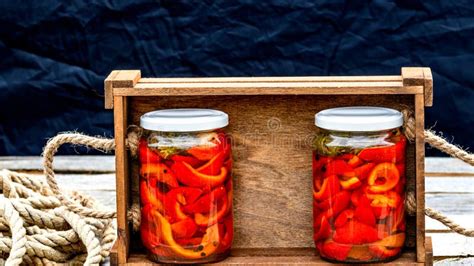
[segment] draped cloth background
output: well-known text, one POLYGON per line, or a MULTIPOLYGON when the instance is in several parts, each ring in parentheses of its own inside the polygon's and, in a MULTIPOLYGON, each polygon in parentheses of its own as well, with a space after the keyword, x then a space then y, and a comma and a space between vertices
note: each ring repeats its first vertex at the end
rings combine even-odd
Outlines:
MULTIPOLYGON (((473 147, 474 101, 474 5, 469 1, 441 1, 434 3, 418 0, 394 1, 253 1, 94 1, 26 0, 21 2, 1 0, 0 8, 0 155, 38 155, 46 140, 60 131, 77 130, 88 134, 113 136, 112 111, 103 109, 103 80, 112 69, 142 69, 142 76, 154 77, 177 76, 251 76, 354 75, 399 74, 401 66, 428 66, 432 68, 435 88, 434 107, 427 109, 426 126, 443 132, 445 136, 466 148, 473 147)), ((61 150, 62 154, 76 152, 70 148, 61 150)), ((437 155, 434 150, 427 150, 427 155, 437 155)))

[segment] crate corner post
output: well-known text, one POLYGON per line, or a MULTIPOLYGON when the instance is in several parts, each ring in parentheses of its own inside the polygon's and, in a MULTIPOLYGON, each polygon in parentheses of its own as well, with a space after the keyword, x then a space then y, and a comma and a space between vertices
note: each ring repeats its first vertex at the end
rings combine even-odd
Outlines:
POLYGON ((127 211, 129 207, 130 199, 130 193, 129 185, 130 181, 129 164, 129 157, 126 148, 126 140, 128 124, 128 98, 125 96, 118 96, 114 95, 114 88, 133 88, 141 77, 141 72, 138 70, 113 70, 104 81, 105 109, 113 109, 114 123, 114 137, 116 146, 115 155, 116 177, 116 182, 117 226, 117 238, 111 251, 111 261, 114 265, 127 263, 127 258, 129 253, 130 239, 130 227, 127 218, 127 211))

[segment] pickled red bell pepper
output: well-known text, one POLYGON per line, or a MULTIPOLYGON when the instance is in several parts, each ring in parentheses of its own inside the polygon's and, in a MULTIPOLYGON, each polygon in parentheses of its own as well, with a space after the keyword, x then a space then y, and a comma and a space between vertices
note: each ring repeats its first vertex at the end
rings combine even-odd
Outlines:
POLYGON ((214 253, 219 245, 219 239, 220 241, 219 233, 218 224, 214 224, 206 229, 206 232, 201 241, 199 248, 193 249, 187 249, 178 244, 175 240, 172 233, 172 229, 170 224, 158 211, 152 210, 153 219, 158 223, 158 227, 161 229, 160 235, 164 241, 175 254, 184 258, 193 259, 203 258, 208 256, 214 253))
POLYGON ((387 193, 381 194, 373 194, 367 193, 366 197, 372 200, 370 204, 371 206, 376 207, 385 207, 387 206, 392 208, 396 208, 401 202, 401 198, 397 192, 393 191, 388 191, 387 193))
POLYGON ((360 197, 359 202, 354 212, 354 216, 356 220, 372 227, 375 227, 376 223, 376 218, 371 208, 369 199, 365 196, 364 195, 360 197))
POLYGON ((156 163, 160 162, 161 160, 160 156, 149 148, 148 147, 147 141, 144 139, 140 139, 138 147, 139 157, 141 164, 156 163))
POLYGON ((374 242, 379 240, 378 233, 376 229, 363 223, 356 221, 349 221, 343 226, 335 229, 335 232, 333 238, 334 241, 343 244, 362 244, 374 242))
POLYGON ((205 164, 198 168, 197 169, 198 172, 208 175, 217 175, 219 174, 224 163, 224 156, 225 156, 224 152, 220 152, 212 158, 205 164))
POLYGON ((326 165, 326 169, 323 175, 325 177, 336 175, 353 176, 353 169, 348 163, 343 160, 335 160, 328 162, 326 165))
POLYGON ((400 179, 400 175, 398 170, 395 164, 384 162, 386 163, 381 163, 375 166, 372 170, 368 178, 367 182, 369 186, 369 190, 375 193, 379 193, 391 190, 396 186, 400 179))
POLYGON ((322 186, 321 184, 321 188, 318 192, 314 191, 313 194, 314 199, 318 200, 322 200, 327 198, 331 195, 333 195, 340 191, 340 185, 338 177, 335 175, 331 175, 324 179, 322 186))
POLYGON ((367 163, 358 167, 353 170, 354 174, 354 176, 358 177, 361 181, 366 179, 369 175, 371 171, 375 165, 374 163, 367 163))
POLYGON ((152 163, 142 164, 140 170, 140 175, 144 178, 146 179, 154 177, 158 181, 163 183, 170 187, 175 188, 179 186, 178 182, 175 176, 169 167, 163 163, 152 163))
POLYGON ((393 145, 389 146, 376 147, 370 148, 365 148, 358 154, 359 158, 365 161, 378 162, 390 162, 394 163, 403 161, 405 158, 404 151, 406 144, 406 138, 401 135, 401 139, 393 145))
POLYGON ((179 189, 173 189, 166 194, 164 200, 164 206, 165 214, 168 219, 171 223, 189 218, 183 211, 180 202, 186 201, 183 195, 179 189))
POLYGON ((346 260, 351 249, 351 245, 340 244, 335 242, 331 240, 326 240, 322 246, 321 251, 321 253, 325 256, 336 259, 342 261, 346 260))
POLYGON ((354 176, 346 180, 340 180, 340 183, 343 189, 350 190, 352 190, 358 188, 362 183, 359 179, 359 178, 354 176))
POLYGON ((196 169, 187 163, 182 161, 180 162, 176 162, 172 165, 172 169, 176 176, 179 181, 184 184, 188 186, 195 187, 213 187, 221 185, 225 180, 229 171, 225 167, 221 167, 219 175, 209 175, 201 173, 196 169))
POLYGON ((350 200, 350 193, 346 191, 342 191, 331 197, 317 205, 319 206, 318 207, 324 210, 327 210, 325 214, 326 218, 330 219, 334 219, 339 213, 345 209, 346 209, 349 204, 350 200))
POLYGON ((222 197, 219 204, 214 204, 215 208, 211 208, 211 212, 210 213, 206 215, 207 214, 196 213, 194 217, 195 223, 200 226, 210 226, 222 220, 222 219, 227 213, 229 205, 228 202, 227 197, 222 197), (217 209, 219 205, 220 205, 219 210, 215 210, 217 209))
POLYGON ((347 222, 352 221, 354 218, 354 210, 350 209, 346 209, 339 214, 334 223, 334 226, 337 228, 344 226, 347 222))
POLYGON ((363 164, 363 162, 357 155, 353 155, 353 157, 347 161, 348 165, 354 168, 355 167, 359 166, 359 165, 363 164))
POLYGON ((221 238, 221 242, 218 248, 218 252, 224 251, 228 249, 231 246, 234 232, 233 231, 233 223, 232 216, 227 216, 222 223, 218 223, 222 228, 220 232, 221 238), (224 231, 225 229, 225 234, 221 231, 224 231))
POLYGON ((157 198, 157 195, 160 193, 156 187, 150 184, 148 184, 146 180, 140 180, 140 190, 142 207, 143 206, 149 205, 157 209, 161 212, 163 212, 163 204, 160 199, 157 198))
POLYGON ((208 193, 202 196, 193 203, 183 207, 183 210, 187 213, 205 213, 209 212, 213 202, 216 202, 222 198, 227 196, 225 187, 223 186, 219 186, 208 193))
POLYGON ((141 213, 140 236, 145 247, 151 250, 160 244, 160 230, 155 223, 154 223, 150 213, 153 208, 152 204, 147 204, 142 206, 141 213))
POLYGON ((178 162, 179 161, 188 163, 190 165, 195 168, 201 166, 203 163, 203 161, 191 156, 185 156, 177 154, 173 155, 172 155, 170 159, 174 162, 178 162))
POLYGON ((404 245, 405 237, 405 233, 397 233, 399 234, 390 235, 376 242, 374 242, 374 246, 375 245, 394 248, 398 247, 402 247, 404 245))
POLYGON ((172 224, 171 226, 174 238, 189 238, 193 236, 196 232, 197 230, 197 226, 193 219, 191 218, 187 218, 185 219, 172 224))

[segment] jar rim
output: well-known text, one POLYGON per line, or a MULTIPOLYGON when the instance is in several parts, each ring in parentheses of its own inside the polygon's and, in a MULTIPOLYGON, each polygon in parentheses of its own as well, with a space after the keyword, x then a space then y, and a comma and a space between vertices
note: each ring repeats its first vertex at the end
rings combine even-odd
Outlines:
POLYGON ((140 117, 140 126, 145 129, 149 130, 167 132, 191 132, 211 130, 222 128, 228 125, 228 115, 221 111, 212 109, 190 108, 178 108, 176 109, 166 109, 158 110, 146 113, 140 117))
POLYGON ((360 132, 369 132, 387 130, 397 128, 403 126, 403 117, 402 113, 394 109, 382 107, 366 106, 352 106, 350 107, 341 107, 322 110, 315 115, 315 125, 323 129, 337 131, 360 132))

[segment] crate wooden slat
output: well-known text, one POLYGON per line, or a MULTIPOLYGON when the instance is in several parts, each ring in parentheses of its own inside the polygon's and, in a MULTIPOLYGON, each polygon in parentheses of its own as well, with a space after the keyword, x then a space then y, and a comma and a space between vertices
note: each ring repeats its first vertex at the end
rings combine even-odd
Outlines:
MULTIPOLYGON (((403 68, 401 76, 330 77, 200 78, 142 79, 139 71, 126 71, 112 72, 105 82, 106 108, 114 108, 117 149, 117 182, 118 241, 113 256, 120 264, 138 260, 146 262, 136 244, 140 242, 138 236, 132 234, 129 223, 126 219, 126 212, 132 201, 137 201, 138 194, 137 183, 138 176, 136 164, 124 149, 126 129, 129 125, 137 125, 142 114, 155 109, 197 107, 219 109, 229 114, 230 122, 228 129, 234 139, 234 175, 235 249, 250 248, 267 250, 312 248, 311 146, 309 142, 314 133, 314 114, 323 109, 342 106, 365 105, 385 106, 398 109, 409 108, 416 114, 416 142, 408 145, 407 154, 407 187, 415 191, 418 206, 424 207, 424 145, 422 131, 424 127, 424 107, 429 104, 432 82, 426 81, 431 75, 423 68, 403 68), (116 76, 129 77, 129 81, 115 81, 116 76)), ((406 254, 413 254, 414 262, 430 264, 429 247, 425 247, 424 215, 418 207, 417 217, 408 219, 408 241, 416 242, 416 250, 405 250, 406 254)), ((317 257, 311 259, 314 264, 319 264, 317 257)))

